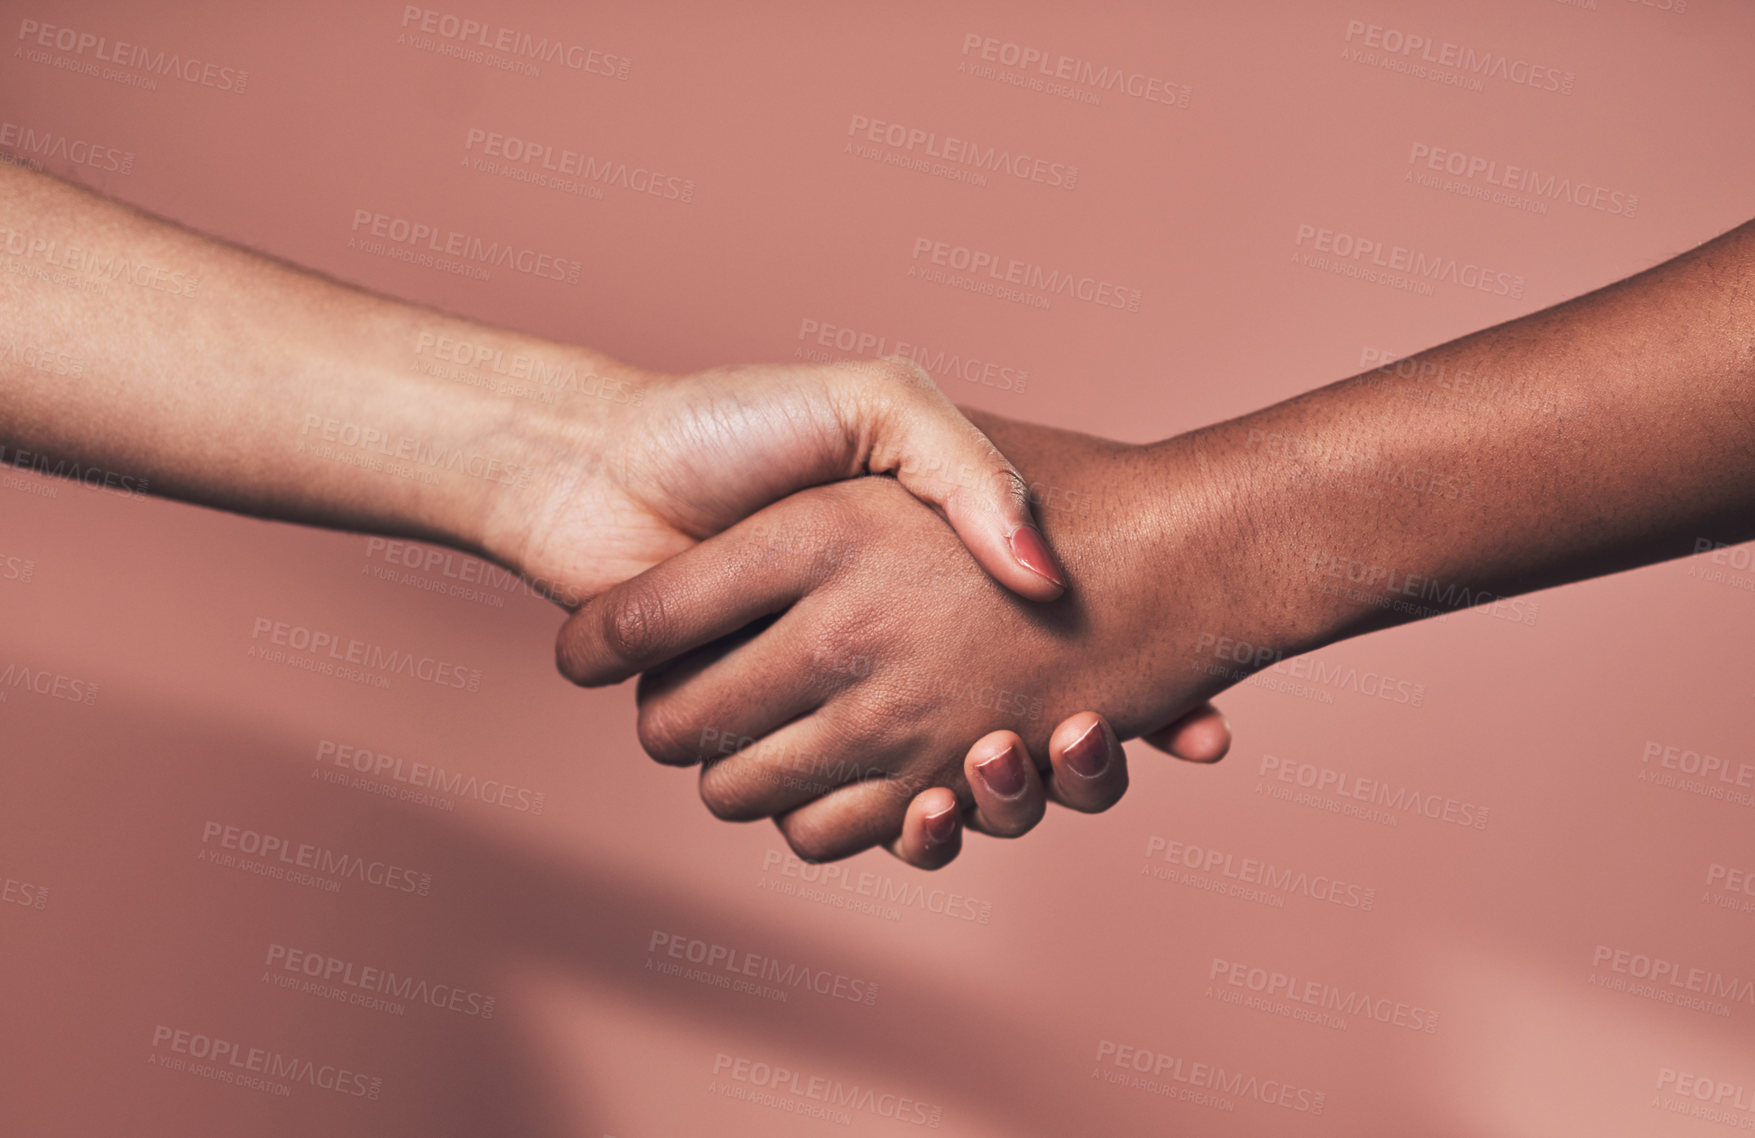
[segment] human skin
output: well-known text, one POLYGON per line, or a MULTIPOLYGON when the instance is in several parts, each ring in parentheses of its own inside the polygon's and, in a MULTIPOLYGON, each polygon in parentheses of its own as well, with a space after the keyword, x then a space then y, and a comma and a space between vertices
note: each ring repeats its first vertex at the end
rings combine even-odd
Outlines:
POLYGON ((12 271, 0 276, 0 336, 27 349, 0 360, 0 443, 55 461, 101 466, 175 498, 300 522, 425 538, 479 551, 579 597, 591 595, 798 488, 859 474, 888 472, 943 514, 987 569, 1007 587, 1038 602, 1060 595, 1065 582, 1033 522, 1027 490, 1013 468, 914 366, 898 361, 817 366, 749 365, 676 376, 636 367, 596 351, 488 327, 364 292, 196 234, 26 169, 0 164, 0 229, 12 271), (518 377, 522 397, 484 388, 496 364, 518 377), (117 280, 104 267, 129 266, 117 280))
POLYGON ((563 671, 580 684, 616 683, 640 671, 640 740, 661 763, 703 763, 701 797, 723 819, 775 817, 795 852, 819 861, 884 843, 917 866, 940 866, 957 852, 953 833, 927 834, 924 820, 950 803, 978 812, 982 795, 965 741, 989 731, 975 750, 1015 742, 1038 754, 1077 708, 1098 708, 1121 737, 1151 732, 1269 664, 1375 629, 1698 551, 1700 541, 1740 542, 1755 536, 1755 222, 1626 281, 1245 416, 1152 445, 1133 446, 977 414, 975 419, 1027 477, 1080 508, 1042 510, 1042 523, 1077 584, 1055 604, 1029 607, 1002 593, 895 487, 871 478, 803 492, 597 598, 569 619, 556 646, 563 671), (786 547, 818 556, 779 556, 763 534, 791 534, 786 547), (759 619, 761 632, 720 639, 759 619))
MULTIPOLYGON (((1014 468, 912 363, 896 360, 813 365, 742 365, 676 376, 627 364, 591 349, 489 327, 364 292, 186 230, 33 171, 0 164, 0 334, 0 462, 100 479, 241 513, 435 541, 499 561, 569 608, 796 489, 837 479, 886 472, 944 517, 998 582, 1036 603, 1061 595, 1065 580, 1034 522, 1028 490, 1014 468)), ((1167 745, 1184 757, 1209 760, 1223 754, 1229 734, 1217 712, 1201 708, 1167 745)), ((1104 809, 1125 789, 1113 774, 1062 800, 1083 809, 1104 809)), ((1007 804, 1011 814, 1041 809, 1045 789, 1036 781, 1007 804)))

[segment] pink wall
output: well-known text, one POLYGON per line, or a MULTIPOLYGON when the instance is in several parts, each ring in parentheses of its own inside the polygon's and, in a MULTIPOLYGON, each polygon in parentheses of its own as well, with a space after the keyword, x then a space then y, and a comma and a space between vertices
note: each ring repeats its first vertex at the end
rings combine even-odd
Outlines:
MULTIPOLYGON (((1220 767, 1196 769, 1136 748, 1128 799, 1096 819, 1060 812, 1015 845, 973 839, 952 869, 925 876, 877 852, 805 875, 769 826, 718 824, 696 801, 692 775, 651 764, 634 743, 631 689, 584 694, 552 670, 556 608, 503 586, 452 597, 402 582, 369 542, 8 473, 0 486, 0 665, 68 676, 63 695, 0 689, 0 1130, 8 1134, 708 1135, 944 1134, 1683 1135, 1755 1128, 1755 944, 1755 675, 1755 580, 1748 547, 1530 597, 1517 610, 1462 614, 1324 650, 1322 676, 1267 673, 1226 697, 1238 742, 1220 767), (382 689, 248 657, 256 619, 282 620, 461 662, 482 676, 473 694, 399 678, 382 689), (387 884, 277 880, 222 861, 228 826, 396 868, 387 884), (415 976, 457 1007, 369 1008, 300 989, 292 951, 415 976), (681 976, 666 948, 696 940, 845 978, 844 994, 738 992, 722 963, 681 976), (277 1089, 224 1083, 178 1053, 199 1035, 311 1062, 277 1089), (506 806, 458 793, 399 800, 416 762, 513 787, 506 806), (1398 1026, 1254 991, 1251 985, 1314 982, 1366 997, 1398 1026), (1430 810, 1348 807, 1363 778, 1414 791, 1430 810), (349 779, 332 761, 344 745, 391 756, 401 767, 349 779), (1240 886, 1247 858, 1292 871, 1304 889, 1240 886)), ((831 325, 997 365, 1013 389, 940 374, 959 401, 1132 440, 1164 437, 1575 295, 1661 260, 1755 215, 1755 8, 1735 0, 1115 6, 1108 14, 974 0, 870 16, 813 4, 635 6, 588 12, 542 0, 425 11, 385 2, 235 5, 9 2, 0 121, 105 148, 95 167, 52 156, 45 167, 198 228, 386 292, 672 368, 840 351, 801 330, 831 325), (571 286, 500 269, 478 281, 349 247, 358 209, 548 250, 585 265, 571 286), (1063 268, 1139 290, 1138 312, 1054 297, 1046 308, 909 276, 921 238, 1063 268), (594 183, 575 194, 482 171, 477 129, 658 173, 660 195, 594 183), (1441 282, 1413 292, 1323 267, 1320 229, 1487 267, 1511 296, 1441 282), (29 20, 217 65, 178 79, 18 37, 29 20), (580 47, 523 75, 492 50, 445 55, 451 16, 580 47), (1043 159, 1042 182, 952 162, 899 166, 911 129, 1043 159), (1505 194, 1510 166, 1569 181, 1578 199, 1505 194), (1521 64, 1480 80, 1443 59, 1461 50, 1521 64), (1139 95, 1078 80, 1083 62, 1133 75, 1139 95), (1027 48, 1047 58, 1024 84, 1002 61, 1027 48), (905 127, 895 147, 854 127, 869 120, 905 127)))

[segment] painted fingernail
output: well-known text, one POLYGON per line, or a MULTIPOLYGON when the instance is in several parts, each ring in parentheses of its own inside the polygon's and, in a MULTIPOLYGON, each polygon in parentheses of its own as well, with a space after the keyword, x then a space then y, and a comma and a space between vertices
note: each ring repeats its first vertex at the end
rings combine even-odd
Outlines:
POLYGON ((975 769, 988 788, 997 796, 1003 799, 1012 799, 1022 794, 1026 786, 1026 771, 1016 743, 1010 743, 1000 752, 975 764, 975 769))
POLYGON ((1090 728, 1065 750, 1064 755, 1065 764, 1076 773, 1086 778, 1096 778, 1106 771, 1110 761, 1110 750, 1106 734, 1100 721, 1092 724, 1090 728))
POLYGON ((1041 533, 1032 526, 1023 526, 1013 532, 1009 539, 1010 548, 1016 560, 1026 568, 1061 588, 1066 588, 1066 581, 1063 573, 1041 533))
POLYGON ((934 814, 925 815, 924 822, 928 845, 944 845, 955 837, 958 827, 957 809, 953 806, 934 814))

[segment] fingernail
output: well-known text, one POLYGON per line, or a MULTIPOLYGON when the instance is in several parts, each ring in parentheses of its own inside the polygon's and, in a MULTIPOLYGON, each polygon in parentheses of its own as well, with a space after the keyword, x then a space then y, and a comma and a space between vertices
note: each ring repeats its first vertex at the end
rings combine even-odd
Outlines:
POLYGON ((925 816, 924 821, 928 845, 943 845, 953 839, 956 834, 958 826, 957 812, 955 807, 949 807, 940 812, 925 816))
POLYGON ((1110 750, 1105 732, 1100 721, 1094 724, 1064 751, 1064 761, 1069 768, 1085 778, 1096 778, 1106 770, 1110 761, 1110 750))
POLYGON ((1026 786, 1026 772, 1016 744, 1011 742, 1000 752, 975 764, 975 769, 989 789, 1000 798, 1011 799, 1022 794, 1026 786))
POLYGON ((1010 547, 1016 560, 1026 568, 1061 588, 1067 587, 1065 577, 1041 533, 1032 526, 1022 526, 1012 533, 1009 539, 1010 547))

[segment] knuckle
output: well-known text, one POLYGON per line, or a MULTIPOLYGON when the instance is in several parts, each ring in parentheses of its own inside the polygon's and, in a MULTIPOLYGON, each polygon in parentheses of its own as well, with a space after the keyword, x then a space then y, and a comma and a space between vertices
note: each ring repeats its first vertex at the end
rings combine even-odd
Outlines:
POLYGON ((556 666, 562 675, 575 684, 588 687, 602 684, 609 678, 596 627, 584 620, 579 613, 568 618, 557 635, 555 645, 556 666))
POLYGON ((874 362, 873 367, 879 377, 908 392, 937 391, 937 386, 924 366, 915 360, 904 356, 891 356, 874 362))
POLYGON ((636 732, 640 744, 651 758, 667 765, 690 765, 704 758, 700 744, 703 734, 695 723, 695 719, 678 708, 673 701, 661 699, 642 703, 638 710, 636 732))
MULTIPOLYGON (((846 713, 849 732, 864 732, 860 737, 887 738, 894 736, 902 725, 916 725, 932 722, 932 717, 945 711, 944 704, 934 691, 934 671, 914 661, 892 659, 886 654, 874 654, 870 682, 847 699, 846 713)), ((909 731, 908 738, 912 740, 915 732, 909 731)))
POLYGON ((601 635, 605 647, 619 659, 631 665, 646 662, 664 640, 667 629, 667 616, 663 595, 658 589, 647 583, 631 580, 605 599, 601 616, 601 635))
POLYGON ((706 767, 703 771, 699 791, 703 803, 716 818, 725 821, 748 821, 767 816, 771 811, 764 807, 761 787, 766 780, 760 768, 752 771, 748 762, 721 760, 706 767))
POLYGON ((794 815, 781 820, 780 829, 789 846, 798 857, 807 862, 828 862, 846 856, 844 841, 830 828, 805 818, 794 815))
POLYGON ((1027 514, 1032 506, 1032 495, 1030 485, 1019 472, 1008 464, 1002 463, 991 472, 990 483, 1004 499, 1027 514))
POLYGON ((809 630, 802 639, 801 658, 809 660, 811 681, 822 689, 853 687, 864 682, 881 669, 882 657, 867 650, 865 645, 850 641, 832 629, 820 626, 809 630))
POLYGON ((581 647, 577 627, 570 618, 557 635, 555 646, 555 660, 557 668, 562 675, 576 684, 584 684, 588 678, 587 661, 581 647))

